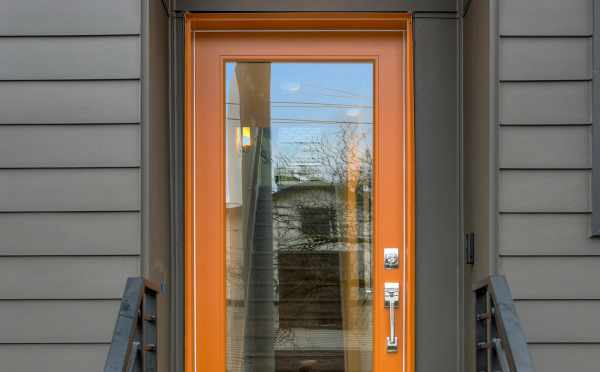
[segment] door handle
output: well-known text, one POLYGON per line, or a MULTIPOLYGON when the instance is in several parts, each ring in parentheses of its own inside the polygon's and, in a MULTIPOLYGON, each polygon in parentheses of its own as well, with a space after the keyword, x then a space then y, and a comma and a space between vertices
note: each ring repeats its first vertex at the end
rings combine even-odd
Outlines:
POLYGON ((398 282, 384 282, 384 307, 389 308, 389 312, 390 328, 389 335, 386 339, 386 348, 387 352, 397 352, 398 348, 398 339, 396 335, 395 318, 395 310, 399 303, 399 293, 400 287, 398 282))

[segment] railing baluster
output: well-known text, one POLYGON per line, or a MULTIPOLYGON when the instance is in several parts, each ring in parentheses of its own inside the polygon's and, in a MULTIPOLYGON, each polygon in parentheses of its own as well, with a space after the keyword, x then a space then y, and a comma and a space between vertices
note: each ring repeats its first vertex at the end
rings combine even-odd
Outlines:
POLYGON ((146 290, 144 294, 143 307, 142 305, 143 313, 142 319, 143 323, 143 329, 142 333, 143 337, 143 346, 142 350, 143 360, 144 372, 155 372, 157 368, 156 351, 157 336, 156 323, 153 319, 156 319, 156 299, 155 292, 146 290))

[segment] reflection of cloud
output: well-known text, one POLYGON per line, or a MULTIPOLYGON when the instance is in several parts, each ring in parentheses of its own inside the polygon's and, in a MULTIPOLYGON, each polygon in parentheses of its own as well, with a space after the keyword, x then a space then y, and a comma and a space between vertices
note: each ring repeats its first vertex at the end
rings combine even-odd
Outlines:
POLYGON ((281 89, 290 93, 296 93, 296 92, 300 91, 301 87, 300 83, 296 82, 285 82, 281 84, 281 89))
POLYGON ((354 118, 358 117, 361 113, 361 109, 353 108, 352 109, 348 109, 346 112, 346 115, 350 117, 354 118))

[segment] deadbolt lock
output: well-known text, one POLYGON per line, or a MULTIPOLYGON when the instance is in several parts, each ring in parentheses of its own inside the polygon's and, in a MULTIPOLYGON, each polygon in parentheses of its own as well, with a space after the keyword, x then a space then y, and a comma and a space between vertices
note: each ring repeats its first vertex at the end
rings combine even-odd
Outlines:
POLYGON ((384 268, 387 269, 395 269, 399 267, 399 249, 394 247, 392 248, 384 248, 384 268))

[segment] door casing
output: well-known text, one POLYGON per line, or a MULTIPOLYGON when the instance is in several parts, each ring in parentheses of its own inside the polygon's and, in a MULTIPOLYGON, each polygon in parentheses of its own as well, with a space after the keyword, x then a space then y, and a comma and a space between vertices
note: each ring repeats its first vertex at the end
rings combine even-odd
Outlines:
MULTIPOLYGON (((186 16, 185 31, 185 75, 189 77, 185 81, 185 213, 185 371, 208 370, 225 370, 225 302, 213 304, 214 298, 224 298, 225 267, 224 249, 202 250, 207 246, 224 247, 224 240, 210 231, 224 231, 224 216, 202 220, 196 207, 218 202, 224 189, 223 162, 218 160, 222 155, 222 134, 218 128, 209 133, 203 130, 201 136, 195 125, 195 106, 214 99, 219 108, 224 94, 222 86, 217 94, 208 95, 195 92, 197 67, 195 63, 194 34, 202 31, 209 35, 226 35, 230 42, 237 31, 272 31, 272 35, 300 31, 353 31, 359 33, 371 31, 404 31, 405 38, 404 93, 404 116, 403 120, 401 176, 403 205, 403 242, 405 249, 402 292, 405 300, 403 337, 405 341, 400 366, 398 358, 381 356, 378 348, 374 349, 374 371, 395 370, 414 371, 415 265, 414 238, 414 146, 412 17, 404 13, 274 13, 248 14, 190 14, 186 16), (200 187, 202 168, 220 176, 218 180, 204 181, 200 187), (220 155, 212 159, 212 165, 198 157, 198 153, 215 153, 220 155), (220 277, 224 280, 213 286, 203 284, 220 277)), ((267 54, 259 55, 242 49, 251 39, 243 41, 232 40, 234 53, 230 54, 222 49, 211 51, 219 54, 220 63, 230 60, 259 61, 374 61, 377 78, 380 64, 377 54, 345 53, 341 55, 267 54)), ((381 274, 382 244, 377 243, 377 232, 375 232, 375 283, 383 283, 383 276, 392 281, 389 274, 381 274)), ((373 309, 379 309, 384 295, 377 289, 373 309)), ((373 331, 375 340, 385 338, 385 331, 379 327, 373 331)), ((223 110, 215 109, 213 119, 223 123, 223 110)), ((375 184, 384 180, 375 167, 375 184)), ((376 146, 382 130, 376 128, 375 140, 376 146)), ((376 224, 384 222, 386 216, 380 216, 378 222, 376 214, 376 224)), ((377 319, 379 310, 375 312, 375 323, 383 321, 377 319)), ((379 122, 378 113, 376 109, 375 122, 379 122)), ((376 196, 375 213, 378 209, 376 196)), ((223 81, 222 77, 216 77, 218 81, 223 81)), ((385 98, 382 93, 375 96, 385 98)), ((243 35, 259 34, 252 32, 243 35)), ((370 32, 375 38, 377 33, 370 32)))

